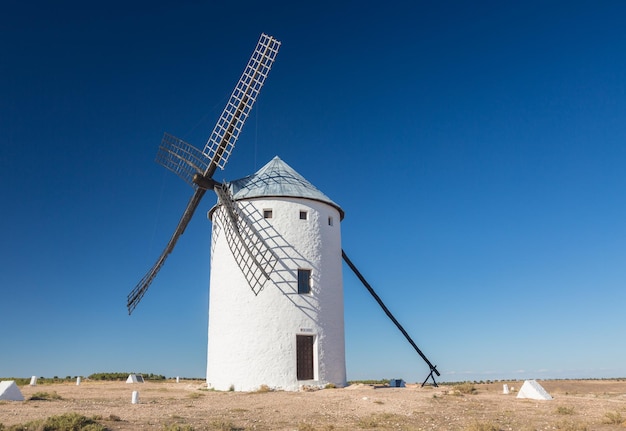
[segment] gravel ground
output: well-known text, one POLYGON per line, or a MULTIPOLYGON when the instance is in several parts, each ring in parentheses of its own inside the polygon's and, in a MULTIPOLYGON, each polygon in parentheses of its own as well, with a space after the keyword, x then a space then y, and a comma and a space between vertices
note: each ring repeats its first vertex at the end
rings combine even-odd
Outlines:
MULTIPOLYGON (((474 394, 460 394, 450 386, 393 388, 359 384, 340 389, 329 389, 307 392, 291 392, 273 391, 246 393, 208 391, 203 381, 190 381, 135 384, 83 381, 79 387, 72 383, 45 384, 32 387, 27 385, 20 388, 27 402, 0 401, 0 424, 7 426, 69 412, 98 417, 99 422, 111 430, 163 430, 174 424, 187 425, 196 430, 295 430, 302 431, 325 430, 457 430, 468 431, 521 430, 612 430, 625 429, 618 422, 626 417, 626 381, 611 380, 591 381, 558 380, 539 382, 555 398, 550 401, 517 399, 515 393, 502 395, 502 383, 476 384, 474 394), (28 398, 38 392, 57 394, 61 399, 35 401, 28 398), (131 393, 139 391, 139 404, 131 404, 131 393)), ((523 382, 507 382, 510 387, 519 388, 523 382)))

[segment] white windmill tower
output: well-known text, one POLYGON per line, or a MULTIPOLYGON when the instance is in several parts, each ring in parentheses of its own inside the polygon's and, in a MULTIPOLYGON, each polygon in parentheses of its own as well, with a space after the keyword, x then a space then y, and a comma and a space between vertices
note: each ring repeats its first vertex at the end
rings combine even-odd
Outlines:
POLYGON ((135 309, 185 230, 206 191, 212 189, 218 194, 219 202, 208 214, 213 221, 207 383, 215 389, 255 390, 262 385, 287 390, 296 390, 302 386, 345 385, 346 378, 343 315, 342 258, 356 275, 430 368, 429 378, 436 384, 433 374, 440 375, 385 306, 342 249, 339 223, 344 216, 341 208, 281 160, 276 157, 254 175, 226 184, 215 183, 213 176, 218 167, 223 169, 278 53, 280 42, 263 33, 203 151, 166 133, 156 155, 158 162, 178 175, 193 187, 194 192, 171 238, 156 262, 126 298, 129 315, 135 309))
POLYGON ((230 209, 220 203, 209 212, 213 225, 211 263, 207 382, 209 387, 221 390, 255 390, 263 385, 284 390, 297 390, 303 386, 324 386, 331 383, 343 387, 346 382, 340 221, 343 217, 342 209, 279 158, 275 158, 254 174, 229 184, 236 206, 230 209), (255 230, 272 252, 267 258, 272 261, 273 270, 268 280, 258 265, 246 252, 238 251, 236 235, 231 228, 228 212, 234 210, 237 220, 245 220, 249 229, 255 230))

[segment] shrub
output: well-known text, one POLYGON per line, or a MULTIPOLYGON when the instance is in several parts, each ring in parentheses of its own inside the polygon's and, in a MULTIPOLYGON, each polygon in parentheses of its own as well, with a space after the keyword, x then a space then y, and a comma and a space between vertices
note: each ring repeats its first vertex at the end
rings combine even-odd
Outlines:
POLYGON ((606 424, 619 424, 617 425, 624 423, 625 420, 619 412, 606 412, 604 416, 603 423, 606 424))
POLYGON ((386 429, 390 426, 395 427, 396 424, 401 423, 405 420, 405 417, 396 414, 388 413, 383 413, 379 414, 373 414, 367 417, 362 418, 358 420, 357 427, 366 429, 371 428, 381 428, 386 429))
POLYGON ((478 391, 477 390, 474 384, 470 382, 464 382, 453 386, 453 390, 457 391, 461 394, 474 394, 478 391))
POLYGON ((556 413, 562 415, 570 415, 574 414, 574 408, 572 407, 559 406, 556 410, 556 413))
POLYGON ((245 429, 234 425, 230 422, 218 421, 216 421, 211 424, 211 429, 214 429, 220 431, 242 431, 245 429))
POLYGON ((163 427, 163 431, 194 431, 194 428, 191 426, 186 424, 184 425, 176 424, 173 424, 169 425, 164 425, 163 427))
POLYGON ((60 395, 53 391, 52 393, 44 392, 37 392, 32 395, 29 399, 30 400, 42 400, 46 401, 55 400, 61 400, 62 398, 60 395))
POLYGON ((588 431, 588 428, 586 424, 577 422, 569 421, 562 421, 556 424, 556 429, 560 431, 588 431))
POLYGON ((115 381, 125 381, 130 374, 137 374, 143 376, 144 380, 149 381, 162 381, 166 379, 165 376, 149 373, 139 373, 117 372, 111 372, 107 373, 95 373, 88 376, 88 378, 92 380, 115 381))
POLYGON ((348 381, 349 386, 350 385, 355 384, 378 385, 383 385, 388 384, 390 379, 383 379, 375 380, 371 379, 369 380, 358 380, 348 381))
POLYGON ((488 422, 475 422, 471 424, 466 428, 466 431, 498 431, 501 429, 500 428, 492 423, 488 422))
POLYGON ((130 373, 125 373, 117 372, 115 373, 95 373, 88 376, 88 378, 92 380, 105 381, 125 381, 130 373))
POLYGON ((107 431, 107 429, 102 425, 96 422, 95 420, 76 413, 67 413, 60 415, 50 417, 44 420, 31 421, 20 425, 15 425, 5 430, 8 431, 28 431, 32 430, 53 431, 107 431))

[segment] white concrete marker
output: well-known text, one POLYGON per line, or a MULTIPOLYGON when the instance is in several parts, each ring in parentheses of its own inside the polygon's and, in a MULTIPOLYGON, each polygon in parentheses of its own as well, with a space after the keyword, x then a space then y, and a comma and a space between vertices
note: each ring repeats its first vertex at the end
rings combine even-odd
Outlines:
POLYGON ((180 381, 180 379, 178 375, 176 378, 176 383, 179 383, 180 381))
POLYGON ((509 389, 508 384, 503 384, 503 394, 508 394, 510 393, 509 389))
POLYGON ((9 381, 0 381, 0 400, 20 401, 24 401, 24 398, 20 390, 13 380, 9 381))
POLYGON ((36 386, 37 382, 37 376, 32 376, 30 382, 30 386, 36 386))
POLYGON ((139 402, 139 396, 138 391, 133 391, 131 400, 132 404, 138 404, 139 402))
POLYGON ((538 400, 551 400, 553 399, 551 395, 535 380, 526 380, 520 389, 518 393, 517 398, 528 398, 538 400))
POLYGON ((79 386, 81 382, 81 378, 82 377, 78 376, 76 381, 76 385, 79 386))

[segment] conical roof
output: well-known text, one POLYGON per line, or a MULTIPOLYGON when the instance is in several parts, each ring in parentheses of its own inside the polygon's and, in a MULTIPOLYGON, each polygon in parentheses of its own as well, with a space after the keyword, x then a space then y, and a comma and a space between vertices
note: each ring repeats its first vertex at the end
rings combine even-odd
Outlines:
POLYGON ((320 191, 280 158, 276 156, 269 162, 254 174, 231 182, 229 183, 233 196, 233 200, 238 200, 261 197, 292 197, 309 199, 326 203, 338 209, 342 220, 344 216, 344 212, 341 207, 320 191))

